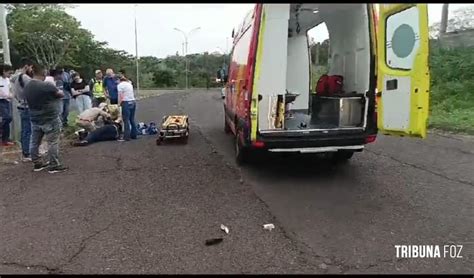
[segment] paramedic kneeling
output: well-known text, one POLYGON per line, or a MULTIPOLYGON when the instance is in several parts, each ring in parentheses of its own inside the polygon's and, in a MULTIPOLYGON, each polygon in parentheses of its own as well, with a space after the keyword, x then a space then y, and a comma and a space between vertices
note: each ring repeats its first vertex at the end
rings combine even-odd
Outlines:
POLYGON ((135 99, 133 87, 130 81, 124 75, 120 75, 120 82, 117 87, 118 91, 119 101, 122 111, 122 115, 124 131, 124 140, 128 141, 131 139, 137 139, 137 129, 135 121, 136 102, 135 99))
POLYGON ((95 130, 96 128, 96 123, 95 123, 101 116, 105 119, 110 119, 111 115, 104 111, 106 108, 106 103, 102 103, 97 107, 93 107, 86 110, 79 115, 77 117, 76 121, 76 125, 80 127, 85 129, 87 132, 91 132, 95 130))

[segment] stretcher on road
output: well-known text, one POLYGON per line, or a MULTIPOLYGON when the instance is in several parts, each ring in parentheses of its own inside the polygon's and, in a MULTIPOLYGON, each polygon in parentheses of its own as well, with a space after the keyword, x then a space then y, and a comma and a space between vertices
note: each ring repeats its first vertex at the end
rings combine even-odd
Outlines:
POLYGON ((169 116, 164 116, 161 125, 160 129, 156 143, 158 145, 162 144, 166 139, 181 139, 182 143, 187 143, 189 135, 189 121, 187 115, 173 115, 169 116))

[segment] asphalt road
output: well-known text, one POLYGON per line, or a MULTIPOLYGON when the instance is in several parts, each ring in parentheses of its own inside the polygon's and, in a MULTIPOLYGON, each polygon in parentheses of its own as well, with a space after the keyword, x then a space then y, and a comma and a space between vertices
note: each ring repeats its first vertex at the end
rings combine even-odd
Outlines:
POLYGON ((233 160, 233 139, 223 132, 223 110, 218 91, 193 91, 188 94, 172 93, 140 101, 138 108, 139 121, 160 121, 162 115, 185 112, 191 116, 191 135, 187 145, 171 144, 155 146, 155 137, 145 136, 133 142, 104 142, 81 148, 65 148, 63 158, 71 171, 55 175, 31 172, 31 165, 3 166, 0 170, 0 273, 473 273, 474 243, 473 228, 474 142, 470 137, 431 135, 427 140, 405 139, 379 136, 378 141, 356 156, 348 164, 336 166, 310 156, 269 155, 252 165, 238 167, 233 160), (425 245, 463 244, 462 259, 396 259, 394 244, 425 245), (205 240, 222 236, 223 242, 213 246, 205 246, 205 240), (262 224, 273 223, 276 228, 271 231, 263 230, 262 224), (219 229, 221 223, 231 228, 228 236, 219 229))

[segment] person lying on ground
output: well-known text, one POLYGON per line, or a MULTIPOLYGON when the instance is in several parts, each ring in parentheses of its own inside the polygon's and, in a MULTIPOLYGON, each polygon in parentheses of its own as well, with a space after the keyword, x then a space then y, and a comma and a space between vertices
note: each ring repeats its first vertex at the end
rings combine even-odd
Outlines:
POLYGON ((84 140, 77 140, 79 141, 73 143, 73 146, 86 146, 96 142, 105 141, 111 141, 118 140, 120 136, 121 132, 121 125, 118 123, 112 122, 108 122, 107 124, 88 133, 84 140))
POLYGON ((105 119, 111 119, 111 115, 108 113, 104 111, 107 107, 106 103, 102 103, 97 107, 93 107, 88 109, 84 111, 79 115, 78 116, 76 120, 76 125, 80 127, 85 129, 87 132, 91 132, 95 130, 97 128, 96 124, 96 120, 97 122, 101 116, 105 119))

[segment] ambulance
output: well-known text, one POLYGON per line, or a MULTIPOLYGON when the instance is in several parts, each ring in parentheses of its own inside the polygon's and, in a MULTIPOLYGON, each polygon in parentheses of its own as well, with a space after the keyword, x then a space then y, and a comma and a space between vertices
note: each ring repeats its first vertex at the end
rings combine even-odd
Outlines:
POLYGON ((235 141, 235 156, 238 163, 248 162, 252 155, 261 151, 277 152, 320 153, 328 154, 337 161, 347 161, 354 153, 363 151, 366 145, 375 141, 378 132, 388 135, 425 138, 427 134, 427 127, 430 90, 428 16, 427 4, 366 4, 362 3, 342 4, 313 4, 256 4, 237 29, 232 30, 233 45, 228 80, 225 87, 224 109, 225 115, 225 132, 234 134, 235 141), (341 91, 323 95, 316 93, 316 85, 311 80, 311 53, 309 43, 308 30, 325 23, 329 36, 329 47, 328 76, 338 76, 342 78, 341 91))

